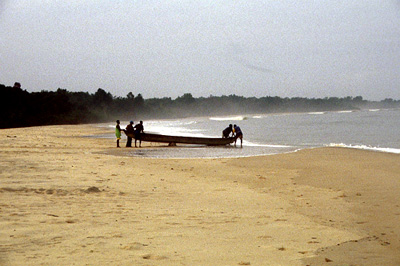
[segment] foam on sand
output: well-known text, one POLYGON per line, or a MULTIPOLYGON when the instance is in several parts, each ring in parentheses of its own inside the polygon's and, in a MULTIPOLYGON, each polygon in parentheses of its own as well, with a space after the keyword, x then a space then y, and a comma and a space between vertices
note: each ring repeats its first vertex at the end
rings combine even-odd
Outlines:
POLYGON ((357 149, 375 151, 384 152, 389 153, 400 154, 400 149, 393 148, 389 148, 373 147, 365 145, 349 145, 342 143, 332 143, 326 146, 331 147, 340 147, 357 149))

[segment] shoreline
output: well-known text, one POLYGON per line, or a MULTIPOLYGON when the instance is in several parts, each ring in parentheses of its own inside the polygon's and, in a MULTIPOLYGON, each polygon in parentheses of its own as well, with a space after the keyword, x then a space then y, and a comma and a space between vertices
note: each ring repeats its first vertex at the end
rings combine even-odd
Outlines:
POLYGON ((74 263, 88 264, 149 265, 361 265, 399 265, 400 227, 397 222, 400 217, 400 156, 395 154, 344 148, 313 148, 290 153, 250 157, 207 159, 166 159, 112 156, 104 153, 115 151, 115 140, 81 137, 87 135, 106 131, 91 125, 4 129, 0 131, 1 146, 0 225, 0 265, 70 265, 74 263))
POLYGON ((171 147, 161 144, 160 145, 154 144, 148 145, 142 144, 143 148, 133 148, 131 149, 123 147, 120 149, 110 149, 101 153, 116 156, 122 156, 138 158, 155 159, 163 159, 167 160, 174 159, 186 159, 190 160, 197 159, 223 159, 246 158, 268 156, 296 152, 301 150, 294 147, 288 147, 285 152, 281 151, 277 151, 271 148, 269 152, 249 152, 249 147, 240 148, 231 146, 223 147, 198 146, 182 145, 171 147))
MULTIPOLYGON (((400 154, 400 147, 393 142, 387 145, 374 143, 375 144, 364 144, 368 142, 360 141, 340 142, 330 142, 328 141, 311 144, 305 144, 301 143, 290 145, 291 141, 284 144, 272 144, 275 142, 267 143, 258 143, 245 140, 243 146, 245 148, 243 151, 237 150, 242 154, 235 155, 222 153, 214 155, 210 155, 202 153, 190 156, 190 158, 229 158, 238 157, 259 156, 275 154, 287 153, 287 151, 292 152, 298 150, 328 147, 338 147, 374 151, 397 154, 400 154)), ((111 128, 113 129, 112 123, 97 124, 93 124, 97 127, 105 129, 109 129, 107 133, 98 135, 86 136, 87 137, 110 139, 114 139, 114 134, 111 128)), ((176 155, 160 154, 155 158, 178 158, 176 155)), ((176 147, 185 148, 196 148, 207 147, 202 145, 197 146, 183 145, 179 145, 176 147)), ((151 143, 145 143, 145 146, 158 147, 163 145, 151 143)), ((207 137, 211 137, 208 135, 201 135, 207 137)), ((230 148, 235 148, 231 144, 230 148)), ((185 158, 188 156, 180 157, 181 158, 185 158)), ((159 120, 151 120, 153 122, 159 120)), ((151 121, 147 122, 151 124, 151 121)), ((145 157, 151 157, 150 155, 145 157)), ((153 131, 157 133, 158 131, 153 131)))

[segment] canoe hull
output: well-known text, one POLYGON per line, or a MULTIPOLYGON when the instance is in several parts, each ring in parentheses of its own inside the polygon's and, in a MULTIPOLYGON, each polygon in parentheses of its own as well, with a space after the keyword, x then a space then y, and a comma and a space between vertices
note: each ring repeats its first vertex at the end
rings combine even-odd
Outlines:
MULTIPOLYGON (((214 146, 227 145, 233 143, 235 139, 233 138, 219 138, 197 137, 174 136, 173 136, 150 133, 141 133, 140 138, 142 141, 153 142, 167 143, 170 145, 174 145, 179 143, 184 144, 190 144, 203 145, 214 146)), ((135 138, 134 134, 124 133, 128 136, 135 138)))

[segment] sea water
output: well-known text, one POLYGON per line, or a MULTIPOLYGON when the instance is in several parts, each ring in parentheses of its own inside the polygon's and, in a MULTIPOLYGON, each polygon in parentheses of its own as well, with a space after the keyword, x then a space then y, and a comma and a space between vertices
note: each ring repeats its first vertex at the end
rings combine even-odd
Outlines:
MULTIPOLYGON (((371 109, 355 111, 295 113, 275 114, 261 114, 177 119, 144 121, 145 132, 182 136, 221 137, 223 129, 230 124, 238 124, 243 132, 243 148, 240 147, 240 139, 236 145, 220 147, 210 147, 191 145, 179 145, 175 147, 157 147, 146 149, 132 149, 128 155, 135 156, 157 158, 206 158, 239 157, 264 155, 291 152, 301 149, 318 147, 335 146, 374 150, 383 152, 400 153, 400 109, 371 109)), ((111 128, 116 125, 106 125, 111 128)))

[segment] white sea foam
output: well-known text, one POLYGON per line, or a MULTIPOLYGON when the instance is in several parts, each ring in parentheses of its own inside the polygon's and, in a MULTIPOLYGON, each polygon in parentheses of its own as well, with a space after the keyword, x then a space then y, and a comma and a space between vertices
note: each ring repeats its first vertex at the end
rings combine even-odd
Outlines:
POLYGON ((380 109, 369 109, 370 112, 375 112, 380 111, 380 109))
POLYGON ((338 113, 351 113, 355 111, 352 110, 345 110, 341 111, 336 112, 338 113))
POLYGON ((167 135, 180 136, 200 136, 203 134, 199 134, 200 130, 193 129, 189 129, 184 127, 175 126, 157 125, 150 125, 146 127, 145 126, 145 131, 161 134, 167 135))
POLYGON ((326 113, 324 112, 310 112, 307 114, 314 115, 322 115, 326 113))
MULTIPOLYGON (((254 147, 259 147, 276 148, 290 148, 294 146, 285 145, 281 145, 265 144, 260 144, 247 141, 244 140, 243 142, 243 146, 254 147)), ((240 144, 240 140, 238 140, 237 143, 239 142, 240 144)))
POLYGON ((389 153, 400 154, 400 149, 393 148, 389 148, 373 147, 365 145, 349 145, 342 143, 332 143, 326 146, 331 147, 341 147, 358 149, 383 152, 389 153))
POLYGON ((228 116, 226 117, 212 117, 208 118, 211 120, 218 121, 239 121, 247 119, 247 117, 243 116, 228 116))

